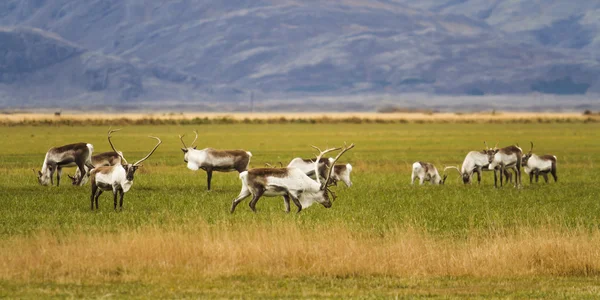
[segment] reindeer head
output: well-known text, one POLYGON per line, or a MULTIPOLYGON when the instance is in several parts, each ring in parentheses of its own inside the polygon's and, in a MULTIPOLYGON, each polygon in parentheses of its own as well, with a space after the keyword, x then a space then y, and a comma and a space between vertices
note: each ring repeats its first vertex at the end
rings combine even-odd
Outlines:
POLYGON ((196 141, 198 137, 198 134, 196 130, 192 131, 195 133, 195 138, 191 144, 190 147, 186 146, 183 140, 183 137, 186 135, 179 135, 179 137, 184 147, 180 149, 183 151, 184 155, 184 162, 188 163, 188 153, 190 150, 194 150, 196 149, 196 145, 195 147, 194 144, 196 141))
POLYGON ((49 169, 52 167, 48 166, 48 170, 44 173, 40 172, 42 171, 37 171, 37 173, 35 169, 32 169, 34 173, 37 177, 38 183, 43 186, 47 186, 51 184, 51 178, 49 174, 51 173, 49 169))
MULTIPOLYGON (((320 184, 319 192, 314 200, 322 205, 327 208, 331 207, 332 203, 336 198, 335 193, 328 188, 334 184, 331 178, 335 164, 340 157, 347 151, 353 148, 356 145, 352 144, 350 146, 346 146, 345 144, 343 148, 332 148, 322 151, 317 147, 311 146, 320 152, 316 159, 317 162, 320 161, 321 157, 325 154, 329 152, 342 149, 329 165, 326 172, 327 176, 323 182, 320 181, 319 176, 316 177, 316 182, 320 184)), ((318 174, 318 164, 315 164, 315 174, 318 174)))
POLYGON ((533 153, 532 154, 533 146, 533 142, 529 142, 531 143, 531 147, 529 152, 527 154, 523 155, 522 160, 522 165, 527 165, 528 161, 531 157, 533 153))
POLYGON ((451 169, 455 169, 462 177, 463 181, 465 184, 469 182, 470 182, 470 177, 468 174, 464 173, 464 174, 460 172, 459 168, 456 166, 447 166, 449 167, 445 167, 443 173, 444 174, 443 177, 441 184, 444 184, 448 176, 446 173, 447 170, 451 169), (465 176, 466 174, 467 181, 465 181, 465 176))
POLYGON ((489 148, 487 144, 488 143, 484 141, 484 142, 486 148, 484 151, 485 155, 486 153, 488 157, 488 163, 492 163, 493 160, 495 155, 499 150, 497 147, 498 143, 493 147, 495 148, 489 148))
POLYGON ((132 164, 127 163, 127 160, 123 157, 122 152, 116 150, 111 140, 111 133, 121 130, 119 129, 115 130, 109 130, 108 137, 109 144, 110 144, 113 151, 117 153, 121 158, 121 162, 125 163, 120 165, 125 169, 126 175, 126 181, 134 181, 134 175, 136 171, 139 167, 142 167, 141 163, 146 160, 152 155, 162 142, 158 137, 150 136, 148 137, 158 140, 158 142, 152 150, 146 156, 132 164))

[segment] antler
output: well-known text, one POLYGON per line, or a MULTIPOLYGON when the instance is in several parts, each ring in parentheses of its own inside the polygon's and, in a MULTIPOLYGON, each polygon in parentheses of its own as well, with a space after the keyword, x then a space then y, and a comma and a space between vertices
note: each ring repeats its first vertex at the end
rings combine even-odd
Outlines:
POLYGON ((188 148, 185 144, 183 140, 183 138, 185 135, 186 134, 182 135, 179 135, 179 137, 184 147, 184 148, 188 148))
POLYGON ((462 174, 458 167, 456 166, 447 166, 449 167, 445 167, 443 172, 445 175, 446 170, 451 169, 456 169, 462 177, 462 174))
POLYGON ((316 158, 315 165, 315 171, 316 179, 319 184, 321 184, 319 177, 319 173, 318 168, 319 162, 323 155, 332 151, 338 150, 341 148, 332 148, 321 151, 318 147, 311 145, 311 147, 312 147, 318 151, 319 151, 319 153, 316 158))
POLYGON ((499 142, 497 142, 494 147, 494 150, 498 149, 497 146, 499 142))
MULTIPOLYGON (((198 137, 198 133, 197 130, 192 131, 195 133, 195 138, 191 144, 190 143, 190 147, 193 147, 194 143, 195 143, 198 137)), ((184 148, 188 148, 185 143, 184 144, 183 138, 185 135, 185 134, 183 135, 179 135, 179 137, 184 147, 184 148)))
POLYGON ((112 143, 111 138, 111 134, 114 132, 122 130, 120 129, 111 130, 109 127, 108 136, 108 141, 110 145, 114 152, 118 154, 121 158, 123 163, 126 164, 127 164, 127 161, 121 153, 122 152, 117 151, 112 143))
POLYGON ((150 136, 148 137, 153 138, 158 140, 158 141, 157 145, 153 148, 151 152, 143 158, 139 160, 132 165, 136 166, 139 165, 139 164, 147 159, 152 155, 162 142, 158 137, 150 136))
POLYGON ((534 146, 533 147, 533 143, 534 142, 530 141, 531 145, 531 149, 530 149, 529 153, 532 153, 533 148, 534 146))
MULTIPOLYGON (((353 142, 350 146, 346 146, 346 144, 344 144, 344 146, 340 152, 334 159, 327 170, 327 177, 325 181, 326 182, 321 183, 321 189, 326 188, 328 184, 335 164, 340 157, 347 151, 351 149, 355 146, 353 142)), ((336 148, 339 149, 341 148, 336 148)))

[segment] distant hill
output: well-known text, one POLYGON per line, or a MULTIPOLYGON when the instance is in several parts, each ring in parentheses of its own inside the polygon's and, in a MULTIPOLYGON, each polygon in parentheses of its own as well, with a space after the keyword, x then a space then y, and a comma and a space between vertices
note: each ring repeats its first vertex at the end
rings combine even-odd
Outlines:
POLYGON ((265 1, 149 1, 4 0, 0 7, 0 75, 0 105, 73 105, 87 107, 100 104, 165 103, 209 108, 217 100, 232 110, 255 94, 271 99, 296 99, 308 96, 328 96, 421 93, 436 95, 491 95, 536 93, 562 95, 582 95, 600 92, 600 57, 594 56, 600 46, 598 20, 591 14, 599 9, 597 4, 567 5, 567 1, 546 1, 543 7, 530 1, 432 0, 417 1, 399 0, 265 1))

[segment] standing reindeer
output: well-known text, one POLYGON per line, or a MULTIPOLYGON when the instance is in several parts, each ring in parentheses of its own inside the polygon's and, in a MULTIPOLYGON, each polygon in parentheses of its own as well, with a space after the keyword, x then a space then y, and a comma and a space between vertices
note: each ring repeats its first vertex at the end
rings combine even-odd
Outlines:
POLYGON ((86 173, 85 166, 92 167, 91 157, 94 149, 92 144, 86 143, 75 143, 49 149, 45 156, 41 171, 37 171, 33 170, 37 177, 39 184, 44 186, 53 185, 53 177, 55 170, 57 173, 57 186, 59 186, 63 167, 68 167, 77 166, 81 175, 76 180, 76 185, 81 185, 82 179, 86 173))
MULTIPOLYGON (((102 166, 112 166, 118 164, 123 164, 121 163, 127 164, 127 162, 122 162, 121 159, 122 153, 112 152, 106 152, 94 155, 92 155, 91 162, 95 168, 102 166)), ((80 185, 84 185, 88 181, 89 177, 89 166, 84 166, 86 172, 85 176, 81 177, 81 173, 78 168, 74 176, 67 175, 72 181, 72 185, 77 185, 78 178, 82 178, 80 185)))
MULTIPOLYGON (((295 167, 277 168, 263 168, 251 169, 240 174, 240 178, 242 182, 242 188, 240 194, 232 202, 230 212, 233 213, 237 205, 243 200, 252 194, 253 197, 249 204, 252 211, 256 212, 256 204, 262 196, 272 197, 279 196, 283 196, 286 212, 290 212, 290 198, 298 208, 298 213, 304 208, 308 207, 315 202, 322 204, 325 208, 330 208, 332 204, 329 195, 330 193, 333 200, 336 196, 329 189, 331 170, 337 160, 347 151, 353 148, 354 144, 342 149, 334 159, 332 163, 326 171, 327 176, 323 182, 318 175, 315 180, 311 179, 305 172, 300 169, 295 167)), ((320 152, 315 161, 319 161, 324 154, 341 149, 339 148, 333 148, 322 151, 319 148, 312 146, 320 152)), ((318 164, 315 164, 315 174, 319 174, 318 164)))
POLYGON ((519 187, 522 183, 521 178, 521 166, 523 153, 521 148, 515 145, 509 146, 502 148, 498 149, 497 145, 493 149, 489 147, 487 153, 488 155, 488 163, 489 161, 488 169, 494 170, 494 183, 497 188, 497 176, 496 174, 498 166, 500 169, 500 186, 503 186, 503 179, 502 175, 506 170, 511 168, 515 169, 515 187, 519 187))
POLYGON ((533 178, 535 174, 536 183, 538 182, 540 173, 544 178, 546 183, 548 183, 548 173, 551 173, 556 183, 557 181, 556 166, 557 160, 556 156, 552 155, 547 155, 539 156, 532 153, 533 147, 533 142, 531 142, 531 149, 527 154, 523 156, 522 161, 524 168, 525 173, 529 175, 531 185, 533 178))
MULTIPOLYGON (((480 184, 481 180, 481 175, 482 171, 492 171, 488 169, 489 161, 487 151, 490 148, 487 148, 482 151, 470 151, 466 156, 462 164, 460 169, 454 166, 448 167, 446 169, 456 169, 460 174, 462 178, 464 184, 469 184, 472 182, 472 178, 475 172, 477 174, 478 184, 480 184)), ((512 175, 507 169, 503 172, 507 182, 512 181, 512 175)))
POLYGON ((114 199, 114 209, 117 210, 117 195, 120 194, 120 209, 123 210, 123 203, 124 193, 128 192, 133 185, 134 175, 137 169, 143 165, 140 164, 151 156, 162 142, 158 137, 148 136, 157 140, 159 140, 155 147, 151 150, 149 154, 132 164, 128 164, 126 160, 119 151, 116 150, 111 141, 111 134, 119 130, 118 128, 117 130, 109 130, 108 135, 108 140, 114 152, 118 153, 121 158, 121 162, 127 163, 124 165, 120 163, 110 166, 102 166, 92 169, 90 173, 91 189, 91 209, 94 210, 94 201, 97 211, 98 207, 98 199, 103 191, 112 191, 114 199))
POLYGON ((194 145, 198 137, 198 133, 194 130, 196 136, 190 147, 186 146, 183 140, 183 135, 178 135, 184 147, 180 149, 184 152, 184 162, 186 162, 189 169, 195 171, 199 169, 205 170, 207 174, 207 185, 209 192, 211 188, 212 171, 224 172, 237 171, 240 173, 247 170, 252 155, 250 152, 243 150, 218 150, 211 148, 206 148, 198 151, 194 145))

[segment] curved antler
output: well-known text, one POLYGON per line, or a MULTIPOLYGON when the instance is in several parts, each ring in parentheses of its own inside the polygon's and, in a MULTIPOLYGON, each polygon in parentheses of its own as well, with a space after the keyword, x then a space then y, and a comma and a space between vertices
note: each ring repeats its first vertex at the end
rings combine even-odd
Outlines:
POLYGON ((462 174, 458 167, 456 166, 447 166, 449 167, 445 167, 443 171, 443 174, 445 174, 446 170, 451 169, 456 169, 462 177, 462 174))
POLYGON ((124 157, 121 152, 117 151, 112 143, 111 138, 112 136, 110 135, 114 132, 120 131, 121 129, 110 130, 112 129, 110 128, 109 127, 108 136, 108 141, 110 145, 114 152, 118 154, 121 158, 123 163, 126 164, 127 164, 127 160, 124 157))
POLYGON ((198 134, 197 130, 192 131, 195 133, 195 138, 191 144, 190 146, 193 147, 194 145, 194 144, 198 138, 198 134))
POLYGON ((179 137, 184 147, 184 148, 188 148, 185 143, 184 144, 183 138, 185 135, 184 133, 183 135, 179 135, 179 137))
POLYGON ((531 148, 529 152, 531 155, 534 146, 532 141, 530 141, 531 145, 531 148))
POLYGON ((489 150, 490 149, 486 141, 484 141, 484 143, 486 150, 489 150))
POLYGON ((143 158, 139 160, 132 165, 136 166, 139 165, 139 164, 147 159, 152 155, 162 142, 158 137, 148 136, 151 138, 157 139, 158 141, 157 145, 153 148, 151 152, 143 158))
POLYGON ((497 146, 499 142, 497 142, 494 147, 494 150, 498 149, 497 146))
MULTIPOLYGON (((327 175, 326 180, 322 183, 321 184, 321 190, 327 187, 328 186, 331 175, 336 162, 345 152, 353 148, 354 148, 355 144, 353 142, 350 146, 346 146, 346 144, 344 144, 344 146, 340 152, 334 159, 327 170, 327 175)), ((341 148, 336 148, 339 149, 341 148)))
POLYGON ((332 148, 321 151, 318 147, 311 145, 311 147, 312 147, 318 151, 319 151, 319 153, 316 158, 315 165, 315 172, 317 183, 321 184, 319 177, 319 173, 318 168, 319 162, 323 155, 332 151, 338 150, 341 148, 332 148))

